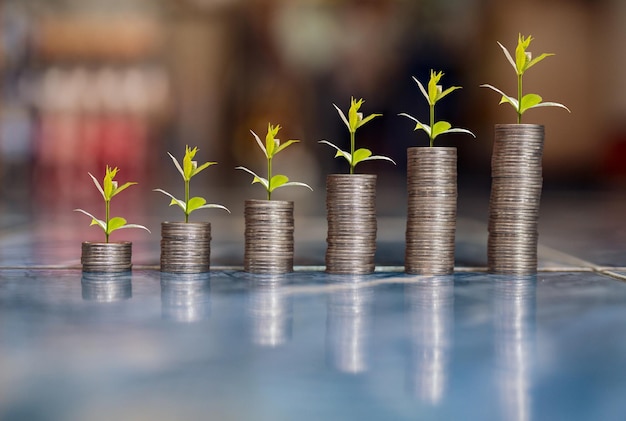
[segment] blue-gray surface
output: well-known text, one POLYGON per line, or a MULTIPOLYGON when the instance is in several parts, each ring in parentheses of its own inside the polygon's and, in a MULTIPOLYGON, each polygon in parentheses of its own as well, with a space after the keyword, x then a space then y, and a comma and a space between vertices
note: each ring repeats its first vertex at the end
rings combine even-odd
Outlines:
POLYGON ((207 419, 317 420, 322 419, 519 419, 618 420, 626 414, 626 304, 626 284, 601 274, 548 272, 529 279, 497 277, 479 273, 459 273, 449 278, 416 277, 397 273, 380 273, 358 277, 333 277, 317 272, 297 272, 281 278, 261 278, 235 271, 218 271, 202 276, 172 276, 149 270, 118 276, 83 275, 78 270, 4 270, 0 272, 0 418, 4 420, 207 419))
POLYGON ((404 223, 402 216, 379 217, 378 273, 357 278, 330 276, 322 272, 325 233, 323 217, 309 216, 296 219, 296 262, 301 270, 274 280, 247 274, 233 268, 242 262, 241 213, 213 218, 212 273, 196 276, 169 276, 158 272, 159 214, 146 220, 153 233, 129 232, 135 265, 132 274, 109 277, 83 275, 79 268, 80 241, 97 239, 99 232, 67 210, 58 214, 2 216, 0 239, 0 420, 144 420, 205 419, 228 420, 415 420, 624 420, 626 412, 626 202, 624 194, 589 198, 580 194, 566 197, 547 196, 542 205, 538 275, 532 280, 486 275, 486 215, 484 202, 474 210, 460 203, 457 236, 456 274, 451 278, 416 277, 402 274, 404 223))

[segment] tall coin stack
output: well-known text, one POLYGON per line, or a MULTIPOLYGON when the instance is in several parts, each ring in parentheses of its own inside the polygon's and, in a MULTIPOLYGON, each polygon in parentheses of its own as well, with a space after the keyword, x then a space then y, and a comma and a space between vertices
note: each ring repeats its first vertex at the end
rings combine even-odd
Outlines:
POLYGON ((292 201, 261 200, 246 200, 244 213, 245 219, 245 237, 244 270, 251 273, 262 274, 277 274, 293 272, 294 243, 294 219, 293 214, 294 206, 292 201))
POLYGON ((376 187, 376 175, 364 174, 335 174, 327 176, 326 186, 327 192, 327 220, 328 224, 326 260, 326 272, 336 274, 363 274, 372 273, 375 268, 374 258, 376 247, 376 241, 377 225, 375 203, 376 187))
POLYGON ((492 158, 492 184, 489 208, 488 269, 490 273, 509 274, 534 274, 537 270, 538 218, 542 183, 542 158, 544 138, 544 127, 540 125, 524 124, 504 124, 495 126, 495 140, 492 158))
POLYGON ((412 274, 429 275, 442 275, 451 274, 454 270, 455 239, 457 208, 457 148, 448 147, 408 148, 407 165, 408 210, 407 217, 405 259, 405 271, 412 274))
POLYGON ((84 272, 97 272, 108 273, 123 272, 131 270, 132 242, 126 242, 104 243, 82 242, 81 264, 84 272))
POLYGON ((210 252, 211 230, 210 222, 163 222, 161 225, 161 248, 160 267, 162 272, 175 273, 199 273, 208 272, 210 268, 210 252))

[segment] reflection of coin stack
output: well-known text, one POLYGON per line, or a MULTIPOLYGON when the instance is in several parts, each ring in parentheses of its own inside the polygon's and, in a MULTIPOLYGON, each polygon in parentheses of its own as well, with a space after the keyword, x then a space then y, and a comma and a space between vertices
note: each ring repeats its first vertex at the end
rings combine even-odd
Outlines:
POLYGON ((538 217, 542 183, 542 155, 544 139, 544 126, 526 124, 512 125, 495 125, 495 140, 492 158, 492 183, 489 212, 488 268, 491 273, 512 274, 536 274, 537 266, 538 217))
POLYGON ((406 234, 405 269, 407 273, 430 275, 443 275, 452 273, 454 269, 454 261, 457 203, 457 157, 456 148, 409 148, 407 168, 408 208, 406 234))
POLYGON ((179 322, 194 322, 206 319, 210 316, 210 276, 208 273, 194 274, 174 274, 161 273, 161 296, 162 312, 163 318, 179 322))
POLYGON ((125 274, 115 273, 84 273, 82 277, 81 287, 83 300, 102 302, 114 302, 132 298, 132 292, 131 276, 129 273, 125 274))
POLYGON ((373 272, 375 268, 374 258, 376 247, 376 237, 377 227, 375 203, 376 185, 376 175, 363 174, 353 175, 341 174, 343 175, 328 175, 326 184, 327 194, 327 218, 328 226, 326 260, 326 271, 335 274, 365 274, 373 272))
POLYGON ((536 277, 532 275, 523 277, 508 277, 501 279, 497 279, 494 285, 494 309, 495 351, 498 392, 499 392, 502 415, 501 419, 512 420, 529 420, 534 418, 532 413, 533 405, 531 392, 533 388, 533 361, 535 341, 536 283, 536 277))
POLYGON ((452 276, 437 276, 425 278, 416 283, 407 285, 406 291, 409 308, 409 324, 411 331, 411 355, 409 375, 409 388, 416 397, 430 404, 440 403, 444 397, 448 384, 450 357, 452 345, 454 296, 454 282, 452 276))
POLYGON ((293 214, 294 206, 292 201, 259 200, 246 200, 245 205, 245 239, 244 270, 251 273, 264 274, 277 274, 293 272, 294 241, 294 219, 293 214))
POLYGON ((249 302, 249 312, 252 324, 252 340, 254 344, 267 347, 276 347, 284 344, 291 336, 291 332, 293 320, 293 315, 291 299, 287 295, 284 290, 285 277, 273 277, 269 279, 268 278, 256 279, 250 291, 249 302))
POLYGON ((208 272, 210 268, 210 252, 211 230, 210 223, 204 222, 163 222, 161 225, 162 238, 161 243, 161 254, 160 263, 162 272, 179 273, 197 273, 208 272))
POLYGON ((347 283, 335 284, 341 288, 330 293, 328 304, 327 333, 327 350, 329 358, 335 368, 342 372, 356 374, 368 371, 368 359, 371 331, 373 292, 373 288, 360 286, 355 278, 347 283))
POLYGON ((131 270, 132 242, 102 243, 82 242, 82 250, 81 261, 84 272, 95 272, 108 273, 123 272, 131 270))

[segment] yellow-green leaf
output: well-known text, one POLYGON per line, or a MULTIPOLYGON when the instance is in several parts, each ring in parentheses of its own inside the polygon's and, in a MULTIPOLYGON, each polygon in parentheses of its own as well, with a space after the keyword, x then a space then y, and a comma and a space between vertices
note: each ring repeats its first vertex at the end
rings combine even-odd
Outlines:
POLYGON ((271 192, 285 184, 289 181, 288 177, 284 175, 277 174, 272 177, 269 183, 269 186, 268 191, 271 192))
POLYGON ((536 94, 527 94, 523 96, 520 106, 519 113, 522 114, 527 110, 536 106, 536 105, 541 103, 542 99, 542 97, 536 94))
POLYGON ((360 162, 366 159, 372 155, 372 153, 369 149, 363 148, 358 148, 354 153, 352 159, 352 165, 355 166, 360 162))
POLYGON ((127 220, 121 217, 114 217, 109 220, 107 233, 111 234, 110 233, 126 225, 127 220))
POLYGON ((451 124, 449 122, 443 121, 438 121, 433 125, 431 139, 435 139, 438 135, 446 131, 451 128, 451 124))
POLYGON ((189 200, 186 212, 188 216, 190 213, 206 204, 206 200, 204 198, 200 197, 193 197, 189 199, 189 200))

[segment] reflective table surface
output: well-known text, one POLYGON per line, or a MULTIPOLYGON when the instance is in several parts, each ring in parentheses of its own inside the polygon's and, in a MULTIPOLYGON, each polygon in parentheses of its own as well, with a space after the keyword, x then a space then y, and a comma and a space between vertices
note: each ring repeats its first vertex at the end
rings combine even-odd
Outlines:
POLYGON ((236 420, 317 420, 321 419, 370 420, 459 420, 622 420, 626 411, 626 201, 609 195, 591 201, 578 195, 544 200, 540 231, 540 272, 534 277, 493 276, 486 273, 486 224, 480 211, 460 208, 456 273, 448 277, 415 277, 402 273, 404 219, 386 216, 379 221, 378 272, 364 276, 332 276, 323 272, 325 220, 308 216, 297 227, 296 272, 282 276, 256 276, 240 271, 241 248, 240 221, 236 215, 215 222, 212 250, 213 271, 200 275, 171 275, 158 272, 158 215, 151 222, 152 235, 132 233, 134 271, 118 275, 82 274, 79 264, 80 242, 94 233, 74 226, 69 218, 46 215, 26 223, 5 221, 0 246, 0 420, 164 420, 203 419, 236 420))

